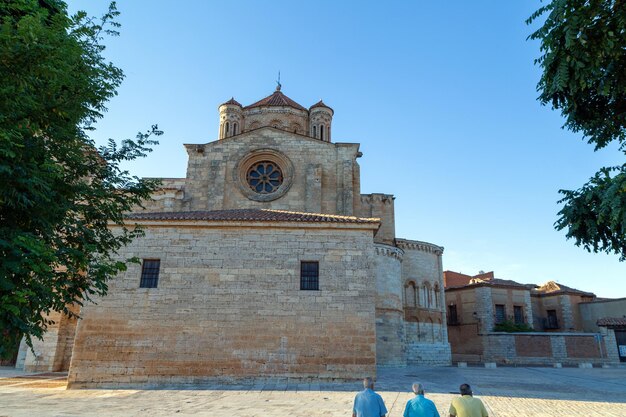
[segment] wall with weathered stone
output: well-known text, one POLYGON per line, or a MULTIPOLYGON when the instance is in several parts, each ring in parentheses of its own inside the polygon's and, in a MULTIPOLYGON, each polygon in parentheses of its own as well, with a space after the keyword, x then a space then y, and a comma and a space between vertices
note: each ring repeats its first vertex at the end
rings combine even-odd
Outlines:
MULTIPOLYGON (((28 372, 56 372, 69 370, 73 346, 77 324, 77 319, 75 316, 71 317, 61 312, 52 312, 45 317, 52 322, 48 325, 47 329, 42 340, 36 338, 32 338, 33 350, 28 347, 23 339, 20 345, 19 352, 16 364, 16 368, 24 370, 28 372)), ((74 314, 78 314, 79 310, 79 305, 67 306, 74 314)))
POLYGON ((394 244, 395 238, 395 227, 394 196, 387 194, 364 194, 360 196, 360 207, 356 214, 360 217, 372 217, 381 219, 381 225, 376 233, 374 238, 376 242, 390 245, 394 244))
POLYGON ((395 247, 382 244, 375 244, 374 271, 376 278, 376 319, 377 365, 405 365, 405 350, 404 317, 402 299, 401 266, 403 251, 395 247))
POLYGON ((254 208, 266 208, 332 214, 355 215, 355 184, 360 182, 357 161, 359 144, 330 143, 267 127, 244 134, 203 145, 186 145, 189 157, 185 190, 186 210, 212 210, 254 208), (245 178, 240 178, 239 163, 252 152, 265 149, 282 154, 293 169, 292 173, 287 166, 282 166, 285 181, 291 183, 286 192, 279 197, 270 201, 255 201, 245 194, 245 178))
POLYGON ((396 245, 404 251, 402 263, 402 282, 405 330, 406 359, 408 364, 449 365, 451 358, 451 354, 446 323, 445 300, 441 259, 443 248, 429 243, 404 239, 396 239, 396 245))
POLYGON ((303 135, 311 136, 309 129, 309 115, 307 111, 302 110, 289 107, 271 106, 273 107, 258 107, 247 109, 243 111, 245 123, 244 131, 248 131, 260 128, 260 127, 269 126, 290 132, 297 133, 303 135))
POLYGON ((364 225, 273 223, 271 228, 266 223, 146 222, 146 235, 120 253, 121 257, 160 258, 161 264, 158 288, 139 288, 141 266, 133 265, 109 283, 109 295, 84 307, 77 332, 69 378, 69 387, 110 386, 192 383, 215 379, 226 381, 244 378, 352 379, 375 374, 376 352, 374 252, 372 240, 373 230, 364 225), (299 288, 300 261, 320 261, 320 291, 303 291, 299 288))

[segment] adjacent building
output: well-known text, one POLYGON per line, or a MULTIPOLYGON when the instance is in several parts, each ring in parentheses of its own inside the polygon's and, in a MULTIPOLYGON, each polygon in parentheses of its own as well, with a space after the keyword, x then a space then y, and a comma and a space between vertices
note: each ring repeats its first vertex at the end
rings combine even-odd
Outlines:
MULTIPOLYGON (((582 291, 551 281, 542 285, 524 284, 510 280, 495 278, 493 271, 472 276, 452 271, 444 271, 444 279, 449 337, 454 361, 535 364, 598 362, 618 362, 616 335, 606 331, 598 333, 598 327, 584 326, 591 320, 595 321, 606 316, 596 315, 593 319, 586 313, 596 302, 596 297, 593 293, 582 291)), ((616 304, 613 309, 620 309, 616 304)))

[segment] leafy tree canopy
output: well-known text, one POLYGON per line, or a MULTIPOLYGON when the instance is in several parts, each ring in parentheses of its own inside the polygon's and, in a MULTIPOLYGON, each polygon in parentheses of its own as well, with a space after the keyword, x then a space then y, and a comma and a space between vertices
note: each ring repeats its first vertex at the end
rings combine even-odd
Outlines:
MULTIPOLYGON (((541 41, 541 55, 536 61, 543 72, 537 87, 540 93, 539 100, 544 105, 550 104, 554 109, 559 109, 565 120, 565 127, 574 132, 581 132, 596 151, 612 142, 618 142, 620 151, 626 153, 626 2, 622 0, 553 0, 535 12, 526 22, 530 24, 541 18, 545 18, 543 25, 528 38, 541 41)), ((576 244, 594 252, 603 251, 620 255, 620 260, 626 260, 626 164, 618 166, 603 168, 582 187, 577 190, 559 190, 565 196, 558 202, 563 203, 559 218, 555 224, 556 230, 566 230, 566 236, 575 240, 576 244)))
POLYGON ((102 40, 105 35, 116 36, 119 25, 115 20, 118 13, 114 2, 102 19, 94 19, 81 12, 69 17, 64 2, 56 0, 4 0, 0 5, 0 355, 8 355, 13 347, 16 334, 25 334, 30 345, 32 336, 40 338, 49 323, 45 315, 51 311, 63 311, 71 315, 66 306, 73 303, 81 304, 93 296, 107 294, 107 280, 126 268, 128 260, 116 258, 117 250, 141 234, 140 230, 124 223, 123 214, 148 197, 158 184, 152 180, 140 179, 119 168, 120 163, 145 156, 156 143, 154 136, 162 134, 156 126, 132 139, 123 140, 119 146, 111 139, 107 146, 97 147, 89 134, 106 110, 105 104, 114 95, 123 78, 122 71, 104 59, 102 40), (118 232, 112 233, 108 224, 119 224, 118 232))

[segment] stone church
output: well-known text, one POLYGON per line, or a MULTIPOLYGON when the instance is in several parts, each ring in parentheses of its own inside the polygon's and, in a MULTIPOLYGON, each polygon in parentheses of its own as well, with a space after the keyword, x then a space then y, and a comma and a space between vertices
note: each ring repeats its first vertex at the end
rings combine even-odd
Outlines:
POLYGON ((184 145, 189 156, 186 178, 162 178, 162 187, 144 207, 128 215, 128 221, 144 226, 145 235, 122 250, 121 257, 137 256, 142 261, 109 282, 109 294, 82 308, 80 320, 57 320, 44 341, 35 343, 35 354, 25 349, 17 365, 32 370, 59 370, 69 367, 69 387, 178 384, 263 378, 294 378, 306 380, 352 379, 376 374, 376 366, 394 366, 410 364, 445 365, 450 363, 442 273, 442 246, 395 237, 394 196, 387 194, 360 194, 359 143, 333 142, 333 109, 320 101, 307 109, 285 95, 279 85, 271 95, 245 107, 233 99, 219 105, 219 140, 184 145))

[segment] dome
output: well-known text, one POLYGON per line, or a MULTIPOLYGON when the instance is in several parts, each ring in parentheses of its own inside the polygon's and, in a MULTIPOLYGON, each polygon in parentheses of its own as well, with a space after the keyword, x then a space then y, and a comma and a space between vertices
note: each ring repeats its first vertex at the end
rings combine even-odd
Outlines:
POLYGON ((282 93, 278 87, 274 93, 252 104, 245 107, 245 109, 250 109, 258 107, 291 107, 303 111, 307 111, 307 109, 282 93))

